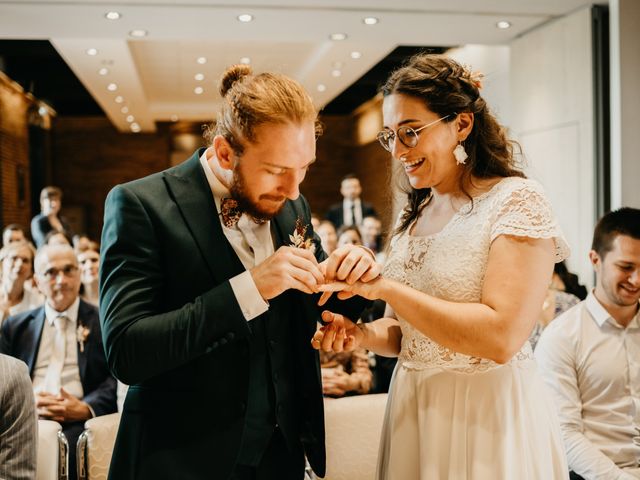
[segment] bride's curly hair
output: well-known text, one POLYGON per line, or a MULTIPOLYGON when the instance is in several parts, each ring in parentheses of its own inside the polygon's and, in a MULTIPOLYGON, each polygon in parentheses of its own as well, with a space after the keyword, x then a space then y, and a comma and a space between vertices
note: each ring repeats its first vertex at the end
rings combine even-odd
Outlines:
MULTIPOLYGON (((456 114, 467 112, 474 113, 474 125, 464 144, 468 157, 466 164, 459 166, 463 169, 459 182, 460 189, 471 201, 473 200, 467 189, 474 178, 508 177, 512 176, 525 177, 524 173, 518 168, 514 159, 514 151, 520 152, 520 146, 514 141, 507 138, 506 129, 499 124, 479 93, 481 85, 477 75, 447 56, 430 54, 420 54, 411 58, 405 65, 393 72, 381 89, 384 97, 393 94, 402 94, 422 100, 428 109, 441 117, 450 116, 443 121, 448 123, 456 119, 456 114)), ((430 195, 431 188, 415 189, 406 183, 403 188, 408 197, 408 203, 395 234, 405 231, 418 216, 425 201, 430 195)))

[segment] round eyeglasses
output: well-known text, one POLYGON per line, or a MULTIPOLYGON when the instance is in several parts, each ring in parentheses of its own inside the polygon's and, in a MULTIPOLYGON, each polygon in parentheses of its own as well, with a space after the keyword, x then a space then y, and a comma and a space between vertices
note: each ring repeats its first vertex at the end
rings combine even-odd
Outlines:
POLYGON ((392 130, 387 128, 381 131, 377 134, 377 138, 384 149, 390 152, 393 150, 396 136, 404 146, 408 148, 414 148, 418 142, 419 132, 444 120, 453 115, 451 114, 440 118, 434 121, 416 129, 406 126, 401 126, 395 132, 392 130))

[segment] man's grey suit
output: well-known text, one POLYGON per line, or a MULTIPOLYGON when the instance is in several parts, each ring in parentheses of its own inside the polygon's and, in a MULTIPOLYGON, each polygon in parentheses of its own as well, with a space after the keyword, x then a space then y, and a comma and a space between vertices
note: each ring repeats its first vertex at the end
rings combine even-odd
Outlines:
POLYGON ((35 479, 37 456, 37 419, 35 409, 35 401, 27 365, 21 361, 12 357, 0 354, 0 479, 7 480, 35 479))

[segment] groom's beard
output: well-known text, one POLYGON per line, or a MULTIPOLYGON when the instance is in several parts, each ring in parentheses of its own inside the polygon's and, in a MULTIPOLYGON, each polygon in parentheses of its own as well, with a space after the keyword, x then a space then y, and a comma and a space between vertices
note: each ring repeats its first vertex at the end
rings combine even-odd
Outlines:
POLYGON ((230 189, 231 197, 238 202, 238 208, 253 218, 259 221, 268 221, 275 217, 283 208, 287 197, 284 197, 281 205, 275 209, 268 210, 260 207, 260 205, 253 201, 250 197, 244 176, 240 170, 240 166, 236 164, 233 173, 232 183, 230 189))

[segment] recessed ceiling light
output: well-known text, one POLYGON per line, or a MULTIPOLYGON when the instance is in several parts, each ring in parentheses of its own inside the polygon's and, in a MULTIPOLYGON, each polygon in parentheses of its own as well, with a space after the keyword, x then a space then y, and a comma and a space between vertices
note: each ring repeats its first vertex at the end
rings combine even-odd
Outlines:
POLYGON ((363 19, 363 23, 367 25, 374 25, 378 23, 379 23, 379 19, 375 17, 366 17, 363 19))
POLYGON ((170 118, 172 122, 177 122, 179 118, 178 116, 174 114, 173 116, 172 114, 170 118))
POLYGON ((110 91, 116 91, 118 87, 117 88, 117 84, 113 83, 109 83, 111 84, 108 84, 107 89, 110 91))
POLYGON ((90 48, 86 50, 86 54, 90 56, 96 56, 98 54, 98 50, 94 48, 90 48))
POLYGON ((504 20, 500 21, 499 20, 496 24, 496 27, 500 29, 507 29, 511 27, 511 22, 504 20))
POLYGON ((196 61, 197 61, 198 64, 204 64, 208 61, 207 60, 205 57, 198 57, 196 61))
POLYGON ((108 74, 109 72, 110 71, 106 68, 104 67, 98 70, 99 75, 104 76, 108 74))
POLYGON ((133 115, 129 115, 126 117, 126 121, 129 123, 135 122, 134 121, 135 119, 133 115))
POLYGON ((326 91, 326 86, 323 84, 318 84, 317 86, 317 90, 320 92, 322 92, 326 91))
POLYGON ((200 73, 196 73, 194 77, 196 81, 201 81, 205 79, 204 74, 200 73))
POLYGON ((243 23, 247 23, 252 21, 254 17, 250 14, 242 14, 237 17, 237 20, 243 23))
POLYGON ((240 59, 240 63, 242 64, 249 65, 251 63, 251 59, 248 57, 243 57, 240 59))
POLYGON ((110 11, 105 14, 105 18, 109 20, 117 20, 121 18, 121 14, 118 12, 114 11, 110 11))
POLYGON ((124 99, 122 96, 116 96, 114 100, 115 100, 116 103, 123 103, 124 99))
POLYGON ((361 52, 356 51, 352 51, 350 55, 352 59, 357 59, 361 58, 362 55, 361 52))
POLYGON ((141 128, 140 128, 139 124, 135 123, 132 123, 130 126, 132 132, 136 133, 140 132, 141 128))
POLYGON ((205 90, 201 87, 199 86, 194 89, 194 93, 198 95, 202 94, 204 91, 205 90))
POLYGON ((332 33, 329 38, 332 40, 337 41, 341 41, 346 39, 347 38, 347 34, 343 33, 332 33))
POLYGON ((126 114, 130 111, 129 110, 127 106, 123 106, 121 109, 121 113, 126 114))
POLYGON ((133 29, 135 30, 131 30, 129 33, 130 36, 136 38, 140 38, 144 37, 148 35, 148 31, 143 29, 133 29))
POLYGON ((341 71, 337 69, 333 69, 331 73, 333 77, 340 77, 341 75, 341 71))

